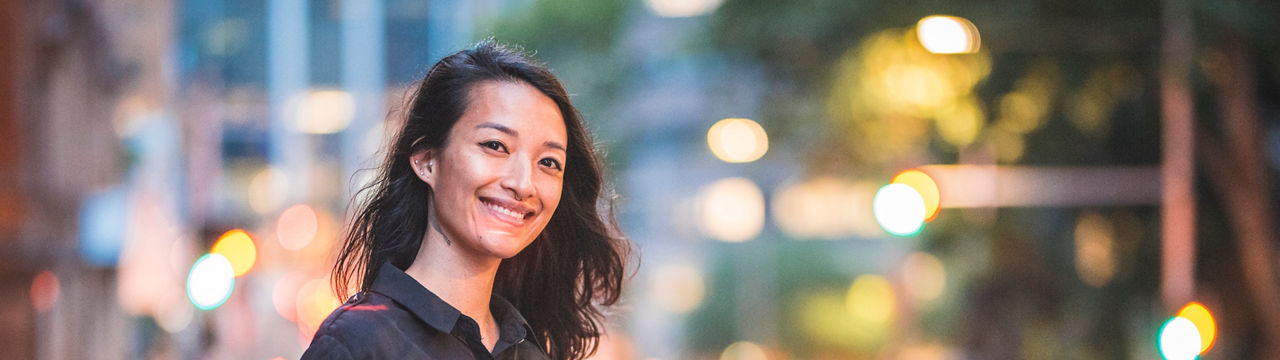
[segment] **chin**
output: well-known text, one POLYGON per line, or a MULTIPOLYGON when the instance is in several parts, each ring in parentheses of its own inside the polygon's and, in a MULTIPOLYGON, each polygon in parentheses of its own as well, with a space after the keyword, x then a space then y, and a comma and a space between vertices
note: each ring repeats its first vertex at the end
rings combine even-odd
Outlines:
POLYGON ((495 233, 482 234, 481 241, 484 250, 494 256, 503 259, 507 259, 517 255, 531 244, 533 240, 522 237, 514 237, 507 233, 495 233))

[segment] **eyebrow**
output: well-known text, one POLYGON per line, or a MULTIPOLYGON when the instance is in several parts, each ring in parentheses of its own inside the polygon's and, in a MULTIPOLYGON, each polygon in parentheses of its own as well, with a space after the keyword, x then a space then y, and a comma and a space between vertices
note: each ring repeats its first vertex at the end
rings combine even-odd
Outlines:
POLYGON ((511 128, 504 125, 492 122, 486 122, 476 126, 477 129, 484 128, 491 128, 497 130, 506 134, 512 136, 518 137, 518 132, 511 128))
MULTIPOLYGON (((501 124, 490 122, 486 122, 476 126, 477 129, 484 128, 489 128, 497 130, 510 136, 517 137, 519 136, 516 130, 501 124)), ((555 141, 548 141, 543 144, 543 146, 552 148, 567 152, 565 146, 555 141)))
POLYGON ((558 149, 563 152, 567 152, 567 151, 564 146, 556 142, 552 141, 548 141, 544 143, 545 148, 546 147, 550 147, 551 148, 558 149))

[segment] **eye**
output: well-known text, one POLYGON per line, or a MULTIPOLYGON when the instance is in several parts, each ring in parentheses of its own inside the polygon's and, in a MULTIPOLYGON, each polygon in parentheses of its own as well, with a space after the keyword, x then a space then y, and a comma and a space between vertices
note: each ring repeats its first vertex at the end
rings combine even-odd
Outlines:
POLYGON ((499 151, 504 153, 508 153, 506 146, 502 143, 498 141, 494 140, 489 140, 491 141, 486 141, 479 144, 481 146, 495 151, 499 151))
POLYGON ((563 170, 562 166, 558 160, 551 158, 544 158, 539 161, 540 165, 544 166, 558 170, 563 170))

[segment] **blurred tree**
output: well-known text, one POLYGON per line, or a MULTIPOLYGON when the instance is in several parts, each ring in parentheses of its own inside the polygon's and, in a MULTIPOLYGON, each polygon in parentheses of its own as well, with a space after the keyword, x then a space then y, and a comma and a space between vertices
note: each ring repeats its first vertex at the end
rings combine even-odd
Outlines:
POLYGON ((477 33, 483 37, 493 36, 501 42, 517 44, 536 52, 538 58, 548 63, 562 80, 571 93, 577 94, 588 93, 591 97, 574 99, 576 106, 587 116, 598 114, 608 104, 614 101, 613 97, 617 89, 617 79, 621 78, 621 59, 617 57, 614 50, 627 8, 627 2, 615 0, 542 0, 526 2, 520 6, 508 9, 480 28, 492 29, 492 33, 477 33))
MULTIPOLYGON (((740 61, 760 63, 767 72, 762 122, 787 122, 789 128, 770 133, 780 146, 800 147, 812 172, 884 177, 903 168, 933 162, 992 162, 1022 165, 1153 165, 1161 163, 1159 82, 1162 57, 1160 3, 1133 1, 1067 0, 919 3, 807 0, 794 1, 728 0, 713 17, 713 45, 740 61), (891 39, 909 39, 914 21, 936 12, 971 18, 983 34, 983 54, 941 57, 906 47, 887 48, 891 39), (952 90, 953 73, 980 75, 970 89, 952 90), (916 94, 963 100, 939 107, 916 94), (963 64, 989 55, 987 69, 980 64, 949 68, 954 61, 963 64), (957 119, 974 123, 980 124, 976 132, 956 124, 957 119), (820 99, 826 99, 825 107, 804 106, 820 99)), ((1224 311, 1251 313, 1267 344, 1243 353, 1273 353, 1280 336, 1280 312, 1273 307, 1280 297, 1271 260, 1276 256, 1275 185, 1276 166, 1265 161, 1264 134, 1280 131, 1275 114, 1280 76, 1279 4, 1261 1, 1194 1, 1196 61, 1209 68, 1193 81, 1197 106, 1199 161, 1218 202, 1200 206, 1226 209, 1201 230, 1200 246, 1225 234, 1234 234, 1238 255, 1209 257, 1226 264, 1201 264, 1211 269, 1236 268, 1244 279, 1211 278, 1240 283, 1250 298, 1248 306, 1224 311)), ((991 247, 995 264, 1024 253, 1007 249, 1040 248, 1038 280, 1028 281, 1018 268, 999 267, 977 282, 967 310, 947 310, 981 314, 988 298, 1000 299, 1001 306, 1038 306, 1041 296, 1015 296, 1020 293, 1042 294, 1044 290, 1027 284, 1052 281, 1072 294, 1090 293, 1074 275, 1071 250, 1057 247, 1053 233, 1069 233, 1073 216, 1050 215, 1041 210, 1001 210, 995 228, 1032 227, 1032 234, 993 241, 991 247), (1057 219, 1037 222, 1033 218, 1057 219)), ((1090 335, 1065 339, 1089 357, 1125 357, 1134 346, 1093 339, 1147 339, 1124 335, 1133 330, 1114 325, 1115 308, 1064 306, 1082 312, 1068 319, 1040 312, 1005 318, 1012 323, 964 324, 971 349, 992 345, 973 341, 1004 333, 1023 339, 998 345, 1014 348, 981 352, 990 355, 1007 354, 1022 358, 1052 357, 1026 338, 1041 332, 1011 330, 1035 328, 1048 322, 1085 323, 1090 335)), ((1146 250, 1121 253, 1118 262, 1148 269, 1110 283, 1099 295, 1109 304, 1157 303, 1158 267, 1158 214, 1140 207, 1136 213, 1145 229, 1133 245, 1146 250)), ((948 243, 947 230, 935 227, 922 235, 928 243, 948 243)), ((981 224, 958 221, 945 226, 973 227, 981 224)), ((1075 295, 1067 301, 1092 301, 1075 295)))

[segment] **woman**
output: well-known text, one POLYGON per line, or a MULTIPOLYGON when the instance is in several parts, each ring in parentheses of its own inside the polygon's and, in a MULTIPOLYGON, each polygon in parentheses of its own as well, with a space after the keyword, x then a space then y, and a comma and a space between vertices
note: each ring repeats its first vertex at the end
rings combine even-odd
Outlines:
POLYGON ((595 350, 600 334, 600 311, 595 307, 612 305, 619 299, 629 243, 619 232, 610 212, 596 207, 602 191, 602 176, 592 143, 562 85, 546 67, 518 51, 487 41, 442 59, 431 68, 408 104, 408 113, 373 184, 363 190, 372 195, 359 206, 333 270, 333 286, 344 299, 350 290, 359 290, 323 322, 302 359, 426 358, 453 359, 526 358, 582 359, 595 350))

